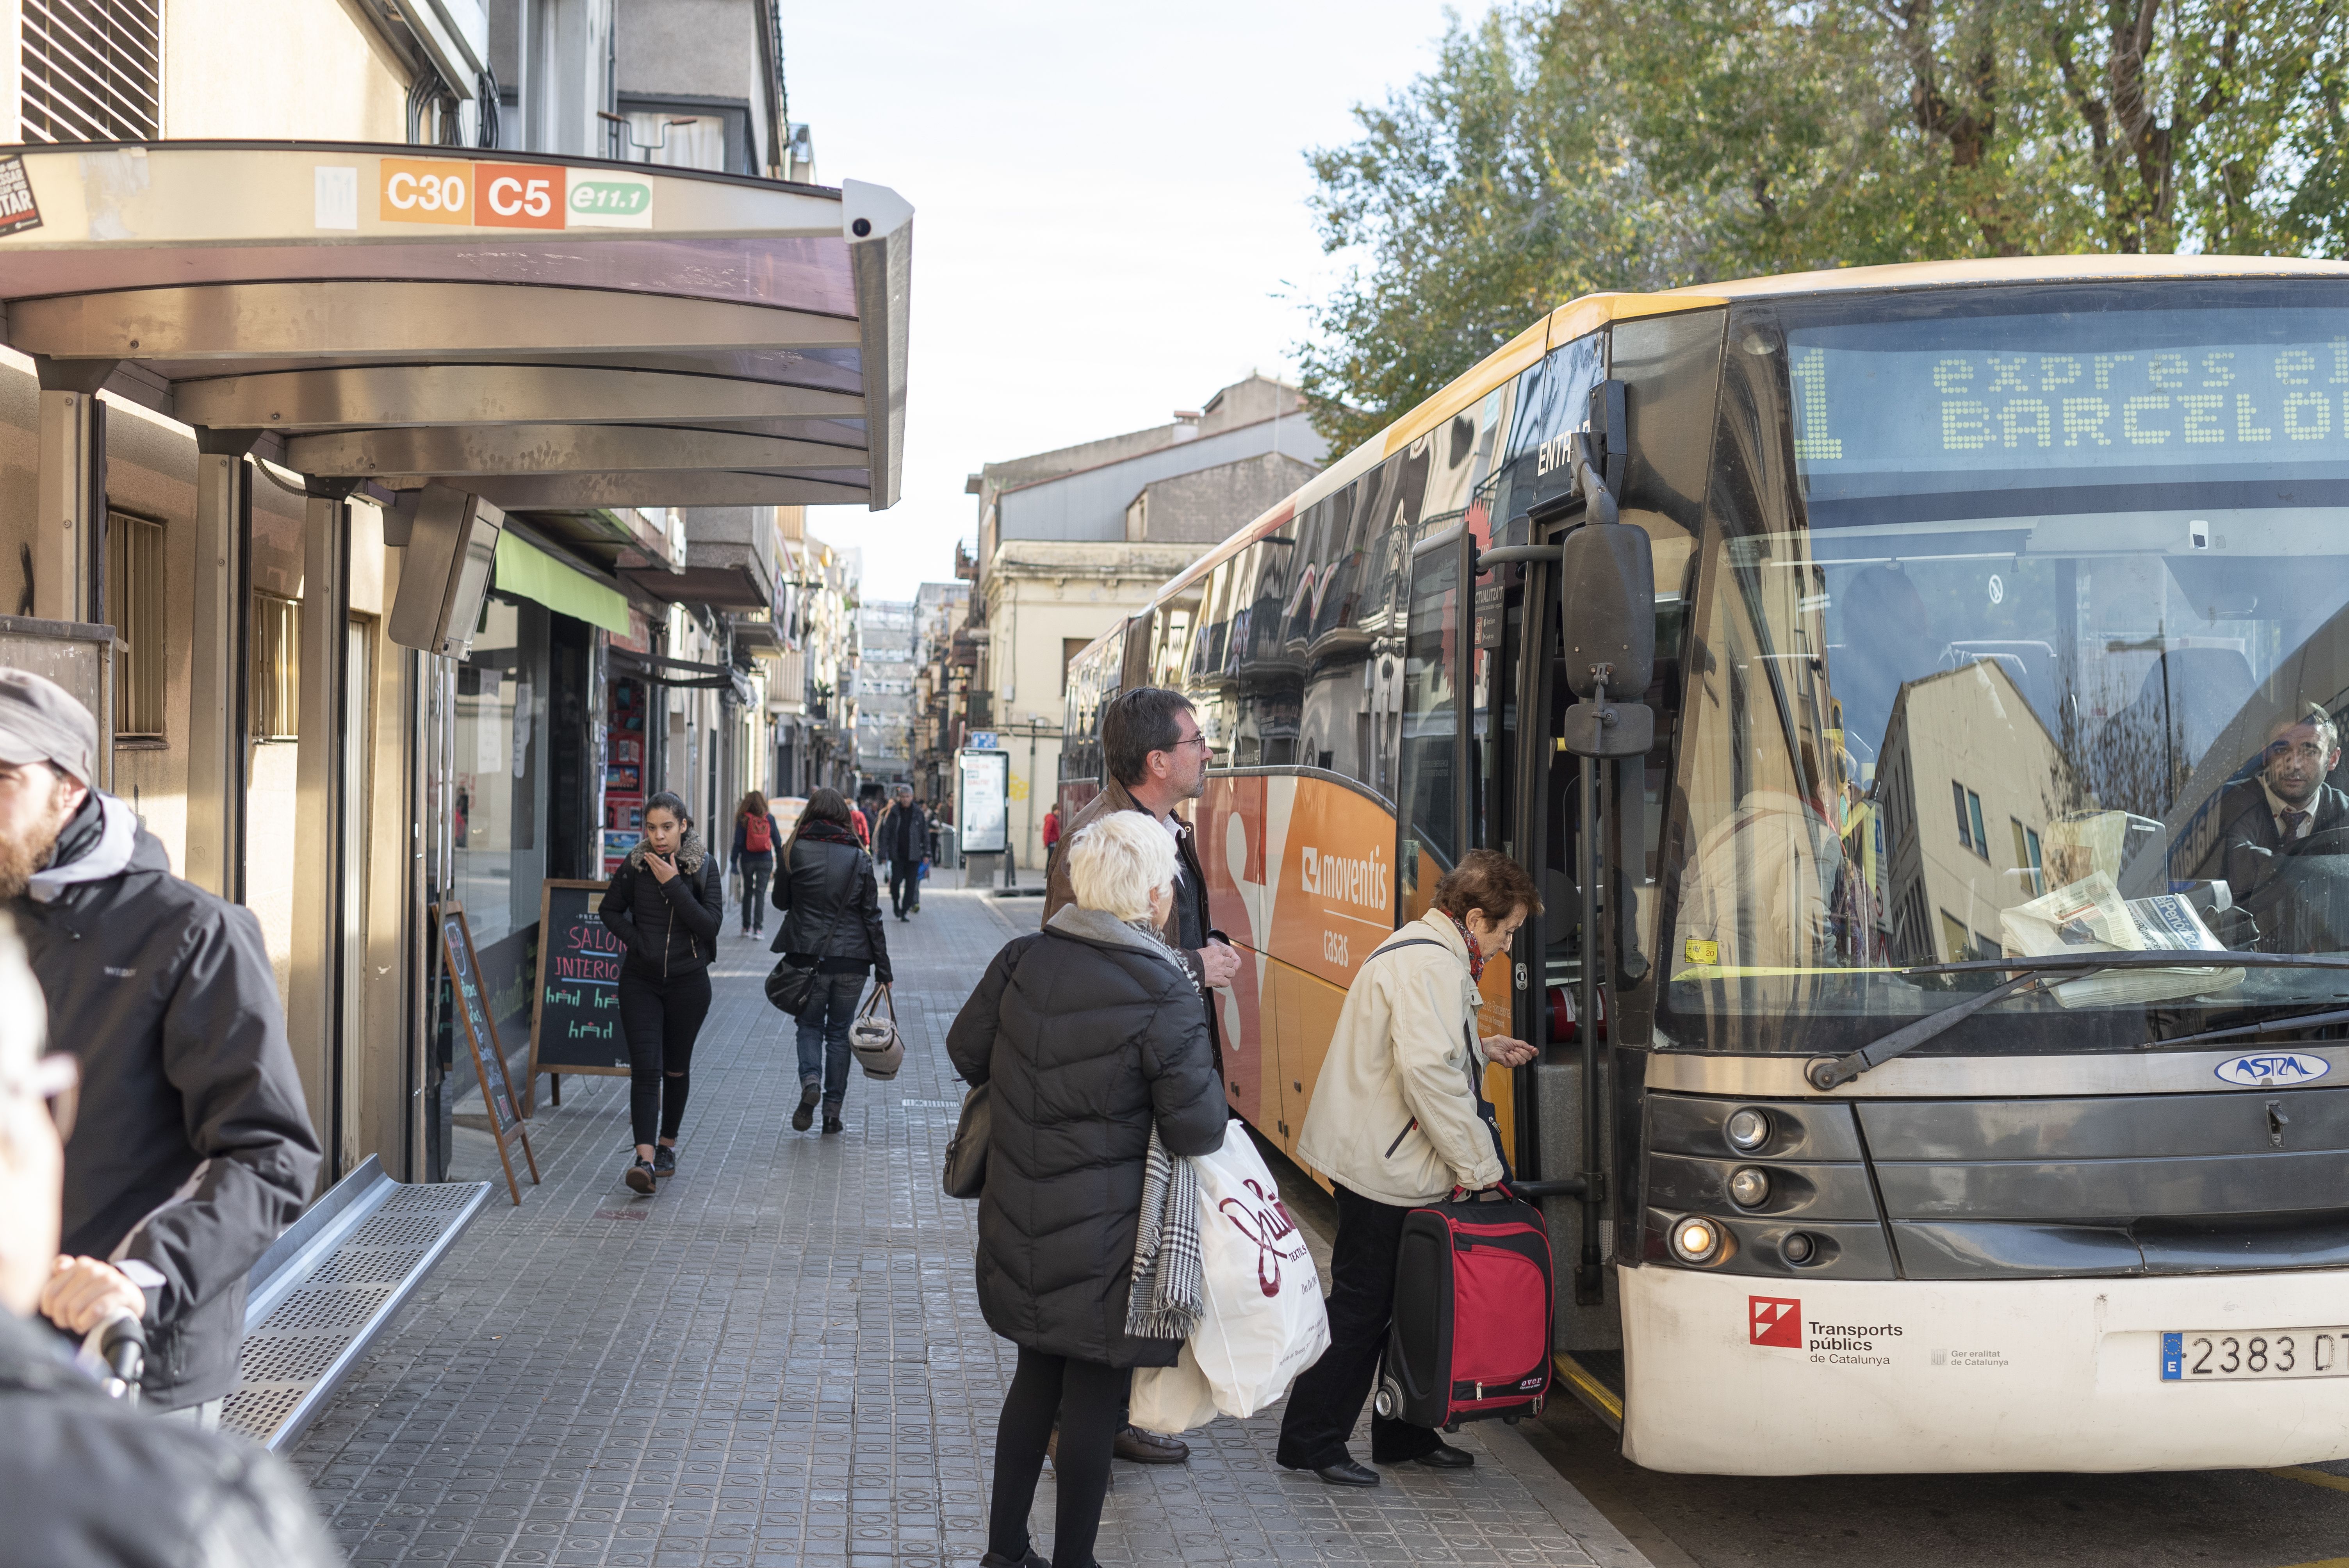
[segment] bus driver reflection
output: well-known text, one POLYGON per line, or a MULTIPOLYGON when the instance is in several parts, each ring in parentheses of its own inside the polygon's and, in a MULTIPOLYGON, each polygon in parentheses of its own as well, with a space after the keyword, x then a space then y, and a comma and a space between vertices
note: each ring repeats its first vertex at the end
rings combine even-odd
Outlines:
MULTIPOLYGON (((2349 796, 2327 780, 2341 758, 2337 727, 2322 707, 2312 705, 2303 717, 2282 719, 2271 727, 2261 773, 2228 788, 2220 800, 2220 864, 2205 871, 2225 879, 2235 902, 2255 911, 2268 900, 2260 896, 2277 877, 2292 845, 2349 827, 2349 796)), ((2304 950, 2304 944, 2292 942, 2273 944, 2285 951, 2304 950)))

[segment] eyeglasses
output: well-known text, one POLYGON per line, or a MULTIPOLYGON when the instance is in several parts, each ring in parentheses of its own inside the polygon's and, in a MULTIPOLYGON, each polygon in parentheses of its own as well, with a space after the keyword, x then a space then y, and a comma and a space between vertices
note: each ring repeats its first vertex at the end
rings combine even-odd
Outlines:
POLYGON ((1180 738, 1170 747, 1162 749, 1171 753, 1193 745, 1197 745, 1204 749, 1209 746, 1208 738, 1202 732, 1190 737, 1180 738))
POLYGON ((62 1144, 70 1138, 77 1119, 79 1087, 78 1065, 75 1057, 60 1051, 41 1057, 23 1076, 12 1083, 0 1083, 0 1091, 35 1096, 43 1100, 62 1144))

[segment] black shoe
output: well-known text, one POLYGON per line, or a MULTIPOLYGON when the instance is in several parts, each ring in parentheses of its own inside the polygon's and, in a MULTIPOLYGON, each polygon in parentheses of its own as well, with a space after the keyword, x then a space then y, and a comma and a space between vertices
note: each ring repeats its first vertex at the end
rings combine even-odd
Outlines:
POLYGON ((827 1111, 823 1119, 822 1132, 826 1135, 843 1132, 844 1129, 844 1122, 837 1111, 827 1111))
POLYGON ((1459 1470, 1473 1467, 1475 1460, 1474 1455, 1466 1450, 1439 1442, 1434 1449, 1417 1457, 1415 1462, 1432 1469, 1450 1470, 1459 1470))
POLYGON ((1113 1440, 1112 1451, 1116 1458, 1144 1464, 1179 1464, 1186 1461, 1190 1451, 1187 1444, 1180 1439, 1151 1432, 1128 1425, 1118 1432, 1113 1440))
POLYGON ((655 1169, 651 1162, 639 1159, 633 1162, 625 1176, 626 1184, 637 1193, 649 1194, 655 1191, 655 1169))
POLYGON ((657 1147, 653 1167, 656 1176, 664 1178, 675 1175, 677 1167, 676 1151, 673 1146, 660 1145, 657 1147))
POLYGON ((1325 1484, 1340 1487, 1374 1488, 1381 1485, 1381 1479, 1375 1471, 1348 1458, 1334 1463, 1315 1468, 1314 1472, 1325 1484))
POLYGON ((981 1558, 981 1568, 1050 1568, 1050 1560, 1031 1547, 1022 1557, 1016 1559, 991 1553, 988 1553, 981 1558))
POLYGON ((813 1124, 814 1111, 820 1097, 820 1090, 813 1088, 803 1088, 802 1101, 792 1116, 791 1124, 795 1130, 805 1131, 813 1124))

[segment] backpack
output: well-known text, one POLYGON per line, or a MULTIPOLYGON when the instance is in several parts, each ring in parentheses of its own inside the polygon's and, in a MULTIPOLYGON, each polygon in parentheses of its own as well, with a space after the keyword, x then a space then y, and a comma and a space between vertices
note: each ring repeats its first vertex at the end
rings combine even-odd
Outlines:
POLYGON ((761 815, 746 819, 745 846, 747 852, 757 853, 771 852, 772 849, 771 823, 768 817, 761 815))

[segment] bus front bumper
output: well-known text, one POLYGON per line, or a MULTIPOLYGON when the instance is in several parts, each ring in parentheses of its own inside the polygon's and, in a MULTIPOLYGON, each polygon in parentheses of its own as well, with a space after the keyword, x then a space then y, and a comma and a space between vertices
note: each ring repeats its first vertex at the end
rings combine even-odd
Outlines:
POLYGON ((2349 1271, 1983 1282, 1773 1280, 1652 1265, 1619 1271, 1626 1361, 1624 1456, 1651 1470, 1714 1474, 2101 1471, 2275 1467, 2349 1457, 2349 1271), (2230 1358, 2241 1370, 2256 1360, 2292 1376, 2227 1376, 2230 1358))

